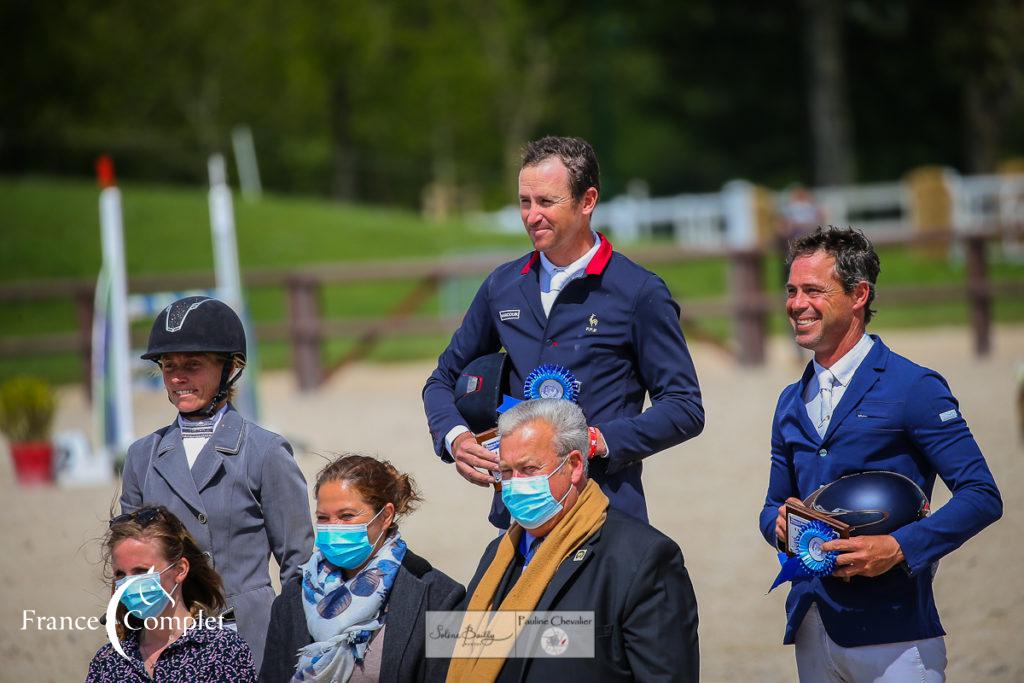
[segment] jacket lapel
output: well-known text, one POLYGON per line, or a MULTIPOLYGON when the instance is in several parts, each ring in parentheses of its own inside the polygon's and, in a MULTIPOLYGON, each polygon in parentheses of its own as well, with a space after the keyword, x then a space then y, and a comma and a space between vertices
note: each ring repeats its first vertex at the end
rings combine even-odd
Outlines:
POLYGON ((834 409, 828 428, 824 436, 823 443, 828 441, 840 424, 860 402, 864 396, 878 380, 880 373, 884 368, 889 352, 878 337, 872 336, 875 343, 854 374, 850 385, 844 393, 839 403, 834 409))
POLYGON ((175 421, 168 429, 161 440, 157 450, 153 467, 177 496, 195 511, 206 513, 204 508, 191 471, 189 470, 179 427, 175 421))
POLYGON ((816 442, 820 438, 817 429, 808 414, 804 398, 807 388, 808 383, 815 380, 813 365, 809 360, 806 368, 799 383, 798 390, 792 398, 790 413, 797 415, 798 420, 802 426, 804 431, 812 441, 816 442))
POLYGON ((540 297, 539 280, 540 259, 536 258, 528 268, 521 274, 519 286, 525 305, 535 317, 538 324, 542 329, 546 328, 548 320, 543 308, 540 297))
POLYGON ((223 456, 237 455, 240 449, 243 421, 239 413, 229 406, 211 437, 199 454, 191 472, 197 491, 201 493, 211 482, 215 476, 223 467, 223 456))
MULTIPOLYGON (((426 589, 424 583, 401 565, 390 593, 382 655, 383 662, 392 662, 393 666, 382 666, 380 681, 398 681, 402 673, 402 659, 415 630, 424 628, 423 624, 418 623, 421 606, 426 598, 426 589), (389 670, 395 675, 390 677, 384 673, 389 670)), ((422 637, 422 632, 416 634, 422 637)))
POLYGON ((595 546, 601 535, 600 528, 595 534, 561 563, 552 578, 537 604, 534 611, 549 611, 551 606, 560 595, 565 585, 589 562, 597 551, 595 546))
MULTIPOLYGON (((534 609, 534 612, 550 611, 553 604, 561 594, 563 589, 570 580, 589 562, 596 551, 594 546, 600 538, 601 530, 599 529, 595 534, 561 563, 555 573, 534 609)), ((528 658, 510 659, 505 666, 513 665, 519 669, 515 673, 515 679, 521 681, 525 680, 532 660, 528 658)))

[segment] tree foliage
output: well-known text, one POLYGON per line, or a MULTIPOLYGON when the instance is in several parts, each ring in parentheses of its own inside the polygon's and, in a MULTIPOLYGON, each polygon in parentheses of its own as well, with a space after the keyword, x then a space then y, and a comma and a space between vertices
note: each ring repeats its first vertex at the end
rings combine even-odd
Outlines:
MULTIPOLYGON (((619 192, 631 178, 645 178, 654 193, 713 190, 732 177, 744 177, 771 185, 815 181, 815 160, 829 143, 829 117, 812 119, 815 84, 814 2, 759 4, 729 0, 599 2, 500 0, 295 1, 143 3, 120 0, 42 3, 10 0, 0 5, 0 35, 7 50, 0 72, 0 172, 88 174, 97 153, 112 153, 123 176, 192 182, 204 180, 207 153, 228 150, 232 127, 244 123, 254 130, 264 185, 278 191, 327 194, 346 199, 419 205, 427 188, 450 188, 492 207, 510 198, 520 145, 531 137, 547 133, 580 135, 595 142, 608 192, 619 192)), ((991 171, 1001 159, 1024 151, 1024 10, 1018 0, 939 4, 920 0, 833 0, 843 77, 835 86, 850 143, 839 162, 860 180, 894 179, 918 163, 944 163, 967 171, 991 171)))

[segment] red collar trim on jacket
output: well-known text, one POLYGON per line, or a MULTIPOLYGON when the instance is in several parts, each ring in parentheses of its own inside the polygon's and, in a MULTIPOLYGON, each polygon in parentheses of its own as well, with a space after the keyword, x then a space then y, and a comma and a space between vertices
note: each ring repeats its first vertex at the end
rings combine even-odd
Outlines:
POLYGON ((529 259, 522 269, 520 274, 525 275, 529 272, 535 262, 537 262, 539 258, 539 251, 533 251, 529 259))
MULTIPOLYGON (((601 243, 597 251, 585 269, 585 274, 590 275, 595 275, 602 274, 610 261, 613 251, 613 246, 602 233, 597 232, 601 243)), ((538 261, 540 253, 539 251, 534 251, 527 262, 519 274, 524 275, 530 271, 534 263, 538 261)))
POLYGON ((601 244, 585 270, 586 275, 597 275, 603 273, 612 256, 613 249, 612 245, 603 234, 599 232, 598 235, 601 241, 601 244))

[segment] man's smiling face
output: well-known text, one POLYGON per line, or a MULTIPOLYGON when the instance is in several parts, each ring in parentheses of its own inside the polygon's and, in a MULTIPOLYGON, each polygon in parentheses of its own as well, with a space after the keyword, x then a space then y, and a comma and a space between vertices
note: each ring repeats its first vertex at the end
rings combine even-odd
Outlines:
POLYGON ((817 251, 812 254, 796 258, 791 265, 787 288, 787 298, 786 309, 794 334, 795 341, 801 346, 814 351, 819 359, 829 356, 850 339, 858 340, 863 331, 863 318, 856 313, 864 308, 858 302, 857 290, 846 294, 835 270, 835 259, 824 251, 817 251))
POLYGON ((519 199, 522 221, 535 249, 544 252, 556 265, 567 265, 577 256, 580 246, 590 241, 589 219, 597 200, 597 190, 590 187, 579 201, 574 200, 571 193, 568 170, 558 157, 549 157, 536 164, 524 167, 519 173, 519 199))

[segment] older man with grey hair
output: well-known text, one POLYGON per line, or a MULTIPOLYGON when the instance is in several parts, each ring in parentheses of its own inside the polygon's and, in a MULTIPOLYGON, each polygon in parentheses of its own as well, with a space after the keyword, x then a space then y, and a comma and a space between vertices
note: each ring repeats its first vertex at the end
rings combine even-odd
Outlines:
POLYGON ((699 667, 696 600, 679 546, 664 534, 608 505, 608 498, 588 476, 586 452, 589 444, 586 420, 580 407, 562 399, 541 399, 521 403, 502 415, 499 423, 502 496, 514 522, 508 531, 488 545, 468 590, 467 611, 527 611, 592 612, 595 629, 593 659, 531 658, 500 658, 490 649, 487 658, 455 658, 447 680, 544 681, 578 677, 590 681, 698 681, 699 667))

